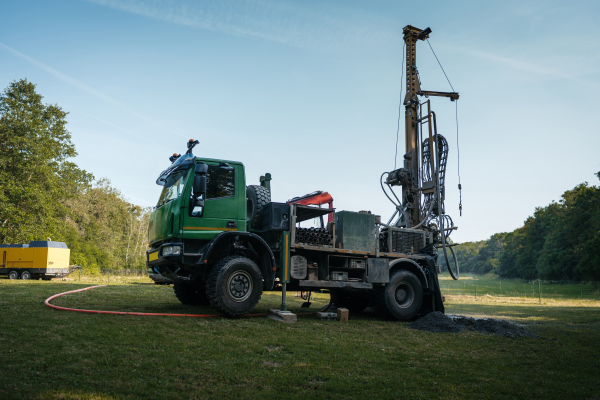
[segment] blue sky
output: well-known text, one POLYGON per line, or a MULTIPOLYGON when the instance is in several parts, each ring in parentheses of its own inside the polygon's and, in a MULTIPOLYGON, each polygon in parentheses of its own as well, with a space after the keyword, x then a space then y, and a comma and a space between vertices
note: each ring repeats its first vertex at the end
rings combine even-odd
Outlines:
MULTIPOLYGON (((452 237, 458 241, 485 239, 494 233, 516 229, 538 207, 559 199, 563 192, 584 181, 596 184, 594 173, 600 171, 600 135, 595 117, 600 87, 600 3, 591 1, 433 1, 425 3, 402 1, 143 1, 139 0, 1 1, 0 5, 0 89, 23 77, 36 84, 46 103, 56 103, 69 113, 69 127, 79 154, 75 162, 98 177, 107 177, 132 202, 146 206, 154 205, 161 189, 153 183, 173 152, 183 153, 189 137, 201 140, 195 155, 244 161, 248 184, 256 184, 261 173, 272 172, 273 201, 283 201, 318 189, 331 192, 337 210, 370 210, 387 220, 394 210, 379 188, 379 175, 393 169, 402 65, 402 28, 407 25, 433 29, 430 41, 460 97, 458 104, 461 176, 463 188, 463 217, 458 216, 456 129, 454 104, 446 99, 432 99, 439 130, 450 142, 446 208, 460 228, 452 237)), ((425 41, 418 42, 417 61, 424 90, 451 90, 425 41)), ((402 130, 398 155, 404 154, 402 130)))

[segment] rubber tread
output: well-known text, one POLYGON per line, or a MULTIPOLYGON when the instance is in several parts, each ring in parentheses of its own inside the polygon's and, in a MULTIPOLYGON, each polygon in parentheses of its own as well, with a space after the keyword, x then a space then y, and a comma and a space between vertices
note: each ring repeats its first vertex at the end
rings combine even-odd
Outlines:
POLYGON ((262 228, 259 225, 261 217, 262 212, 264 208, 267 204, 271 202, 271 195, 268 189, 262 186, 258 185, 248 185, 247 188, 248 196, 248 200, 253 201, 252 215, 247 216, 247 220, 253 229, 258 229, 262 228))
POLYGON ((199 305, 201 306, 210 304, 206 293, 206 286, 200 283, 190 282, 175 282, 173 288, 176 296, 181 303, 185 305, 199 305))
POLYGON ((256 306, 262 297, 262 275, 257 265, 251 260, 245 257, 239 256, 227 256, 220 260, 209 272, 207 282, 207 296, 211 306, 221 313, 231 316, 240 316, 246 314, 256 306), (232 262, 238 262, 241 261, 245 261, 258 275, 258 281, 253 282, 254 287, 259 289, 258 297, 246 304, 244 308, 239 310, 235 310, 224 305, 219 296, 228 296, 224 293, 219 293, 218 287, 224 275, 232 262))
MULTIPOLYGON (((416 316, 421 308, 423 297, 423 291, 422 286, 416 275, 409 271, 405 270, 398 270, 393 273, 388 284, 387 283, 384 287, 377 291, 376 298, 377 309, 380 314, 385 317, 396 320, 409 320, 416 316), (394 285, 395 280, 398 278, 398 275, 403 275, 413 281, 412 283, 420 288, 420 299, 417 292, 416 294, 415 303, 411 306, 413 311, 411 314, 400 315, 395 312, 390 303, 391 302, 396 300, 388 298, 387 291, 390 285, 394 285)), ((416 287, 415 290, 419 292, 416 287)))

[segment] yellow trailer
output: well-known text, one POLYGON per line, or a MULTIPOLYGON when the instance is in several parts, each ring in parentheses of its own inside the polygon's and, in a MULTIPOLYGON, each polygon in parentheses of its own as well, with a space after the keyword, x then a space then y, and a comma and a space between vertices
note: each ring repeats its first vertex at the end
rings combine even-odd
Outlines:
POLYGON ((8 275, 9 279, 36 279, 41 278, 45 280, 66 275, 70 272, 69 267, 70 251, 64 242, 46 241, 32 241, 28 244, 10 244, 0 245, 0 275, 8 275))

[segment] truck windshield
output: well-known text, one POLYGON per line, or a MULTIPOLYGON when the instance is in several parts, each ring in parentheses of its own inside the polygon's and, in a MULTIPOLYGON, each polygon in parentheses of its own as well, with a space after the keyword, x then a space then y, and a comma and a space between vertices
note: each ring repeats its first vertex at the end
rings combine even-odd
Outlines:
POLYGON ((186 178, 189 170, 177 172, 179 176, 174 177, 175 182, 172 186, 164 187, 162 191, 157 204, 157 208, 179 197, 183 192, 186 181, 186 178))

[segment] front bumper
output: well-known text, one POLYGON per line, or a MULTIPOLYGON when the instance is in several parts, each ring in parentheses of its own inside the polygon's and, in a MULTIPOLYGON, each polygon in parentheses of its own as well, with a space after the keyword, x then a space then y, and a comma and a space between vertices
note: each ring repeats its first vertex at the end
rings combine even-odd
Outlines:
POLYGON ((157 248, 146 251, 147 257, 147 266, 151 267, 163 265, 168 264, 179 263, 183 262, 183 243, 164 243, 157 248), (165 247, 171 247, 174 246, 179 246, 180 250, 179 254, 175 255, 163 255, 163 251, 165 247))

